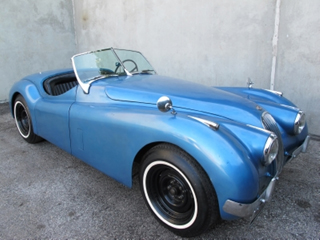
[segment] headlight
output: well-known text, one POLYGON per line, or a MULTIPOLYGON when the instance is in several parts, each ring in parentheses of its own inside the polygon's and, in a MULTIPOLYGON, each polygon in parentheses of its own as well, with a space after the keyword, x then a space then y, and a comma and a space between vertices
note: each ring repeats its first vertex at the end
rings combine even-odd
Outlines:
POLYGON ((264 149, 264 158, 262 162, 263 165, 266 166, 270 165, 276 158, 279 150, 279 145, 278 140, 276 135, 272 133, 267 140, 264 149))
POLYGON ((300 110, 296 117, 294 124, 294 134, 298 135, 299 134, 302 132, 305 126, 306 121, 305 118, 305 113, 301 111, 300 110))

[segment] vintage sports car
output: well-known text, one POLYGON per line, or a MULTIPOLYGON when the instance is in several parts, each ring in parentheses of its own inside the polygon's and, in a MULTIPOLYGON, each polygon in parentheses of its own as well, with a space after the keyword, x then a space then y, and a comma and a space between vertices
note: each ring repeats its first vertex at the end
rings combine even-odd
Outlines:
POLYGON ((12 114, 21 137, 31 144, 45 139, 127 186, 132 187, 132 179, 138 169, 141 191, 147 205, 158 221, 178 235, 189 237, 199 235, 216 224, 220 218, 227 220, 242 218, 254 219, 273 194, 276 181, 284 165, 301 152, 306 152, 309 139, 304 113, 279 92, 248 87, 209 87, 186 81, 157 75, 153 68, 140 52, 111 48, 74 55, 72 58, 73 69, 49 71, 27 76, 13 86, 9 97, 12 114))

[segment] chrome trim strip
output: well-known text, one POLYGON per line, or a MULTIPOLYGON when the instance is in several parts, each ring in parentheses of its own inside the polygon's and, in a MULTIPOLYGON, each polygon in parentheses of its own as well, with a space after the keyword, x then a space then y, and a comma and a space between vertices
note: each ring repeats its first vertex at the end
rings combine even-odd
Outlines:
POLYGON ((281 97, 283 97, 283 93, 279 91, 272 90, 268 89, 263 89, 265 90, 273 93, 281 97))
POLYGON ((236 202, 231 200, 227 200, 224 205, 223 209, 225 212, 242 218, 251 217, 252 221, 262 209, 265 204, 270 201, 275 188, 275 184, 277 179, 279 178, 275 177, 270 182, 268 186, 265 191, 261 194, 259 198, 253 202, 248 204, 236 202))
POLYGON ((255 126, 248 124, 247 125, 248 127, 256 129, 269 134, 273 133, 273 132, 267 129, 255 126))
POLYGON ((188 115, 188 117, 189 117, 198 121, 204 124, 210 128, 214 130, 218 130, 220 125, 217 123, 210 121, 200 118, 188 115))
POLYGON ((97 52, 109 50, 112 48, 104 48, 106 49, 94 50, 88 51, 76 54, 72 57, 72 58, 83 55, 92 53, 97 52))

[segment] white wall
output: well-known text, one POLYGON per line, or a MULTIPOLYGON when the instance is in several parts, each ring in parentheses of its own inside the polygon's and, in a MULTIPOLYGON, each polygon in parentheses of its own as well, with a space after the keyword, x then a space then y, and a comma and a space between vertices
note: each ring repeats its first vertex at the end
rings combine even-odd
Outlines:
MULTIPOLYGON (((215 1, 203 0, 196 1, 186 0, 182 1, 168 0, 157 1, 153 0, 74 0, 75 6, 75 24, 78 52, 113 46, 118 47, 139 50, 148 58, 159 74, 182 78, 208 85, 227 86, 245 86, 248 76, 255 83, 253 87, 264 88, 270 88, 273 50, 272 40, 274 35, 276 2, 280 0, 267 1, 245 0, 240 1, 234 0, 215 1)), ((320 54, 320 30, 319 26, 320 18, 320 0, 281 0, 280 11, 280 19, 277 61, 275 75, 275 90, 283 91, 286 96, 307 112, 310 133, 320 135, 320 108, 316 106, 319 102, 320 54)))
POLYGON ((0 78, 0 102, 4 102, 8 100, 9 91, 13 83, 25 76, 36 72, 60 68, 71 67, 70 57, 76 52, 73 22, 73 9, 71 0, 34 0, 30 1, 24 0, 1 0, 0 17, 0 69, 1 73, 0 78))
POLYGON ((256 86, 267 87, 269 83, 271 59, 271 49, 270 40, 273 34, 274 14, 272 1, 264 1, 244 0, 240 2, 231 0, 221 1, 210 1, 206 0, 194 1, 187 0, 181 1, 163 0, 165 1, 135 0, 130 1, 120 0, 81 0, 75 2, 75 12, 76 30, 79 51, 83 51, 111 46, 138 50, 146 55, 160 74, 178 77, 211 85, 231 85, 245 86, 248 76, 256 81, 256 86))

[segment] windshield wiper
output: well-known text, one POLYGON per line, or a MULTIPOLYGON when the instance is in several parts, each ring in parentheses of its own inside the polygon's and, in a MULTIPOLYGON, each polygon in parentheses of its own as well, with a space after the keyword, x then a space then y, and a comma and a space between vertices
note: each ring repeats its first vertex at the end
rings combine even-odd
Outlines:
POLYGON ((116 73, 112 74, 108 74, 100 75, 90 78, 87 80, 85 81, 88 82, 93 81, 105 78, 114 76, 118 76, 118 74, 114 74, 116 73))
POLYGON ((98 80, 104 78, 106 78, 106 76, 101 75, 103 76, 99 75, 94 77, 93 77, 86 80, 86 82, 88 82, 98 80))
POLYGON ((139 73, 145 73, 156 72, 154 70, 150 69, 146 69, 144 70, 143 70, 139 73))

